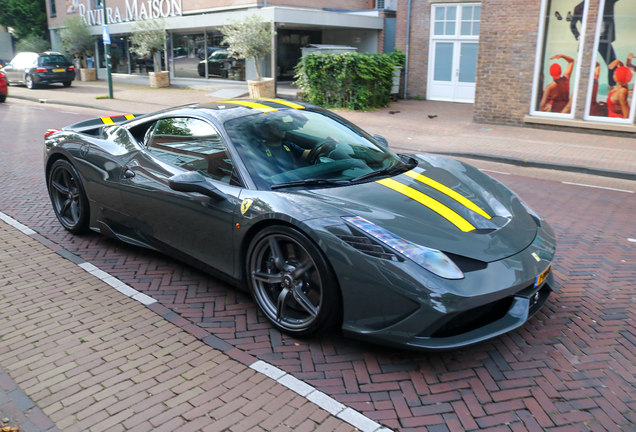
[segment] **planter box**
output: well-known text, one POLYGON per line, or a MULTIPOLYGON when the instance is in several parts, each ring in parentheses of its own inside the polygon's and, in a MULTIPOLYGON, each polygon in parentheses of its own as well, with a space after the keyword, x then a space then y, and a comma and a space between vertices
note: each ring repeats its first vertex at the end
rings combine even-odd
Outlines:
POLYGON ((157 88, 170 87, 169 74, 168 70, 163 72, 149 72, 150 82, 150 87, 157 88))
POLYGON ((260 81, 252 80, 248 80, 249 94, 251 98, 276 98, 274 84, 274 78, 264 78, 260 81))
POLYGON ((95 81, 96 79, 96 70, 92 68, 81 68, 79 69, 80 73, 80 80, 83 81, 95 81))

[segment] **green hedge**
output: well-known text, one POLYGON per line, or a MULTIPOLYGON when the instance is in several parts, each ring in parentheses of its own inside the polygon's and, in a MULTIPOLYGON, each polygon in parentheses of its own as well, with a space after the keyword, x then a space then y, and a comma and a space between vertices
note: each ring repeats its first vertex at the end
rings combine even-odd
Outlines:
POLYGON ((398 51, 387 54, 348 53, 340 54, 325 54, 311 53, 303 57, 296 67, 296 82, 303 94, 304 100, 315 105, 331 108, 348 108, 354 110, 365 110, 385 106, 389 103, 394 67, 404 64, 404 55, 398 51))

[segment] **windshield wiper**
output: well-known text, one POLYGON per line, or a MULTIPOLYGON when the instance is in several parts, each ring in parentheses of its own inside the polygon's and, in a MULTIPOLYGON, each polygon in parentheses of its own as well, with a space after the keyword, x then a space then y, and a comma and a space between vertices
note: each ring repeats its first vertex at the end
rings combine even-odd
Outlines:
POLYGON ((410 170, 416 166, 416 164, 408 164, 401 162, 400 162, 392 167, 385 168, 375 171, 370 172, 354 178, 349 181, 351 183, 356 183, 372 178, 383 176, 400 174, 401 173, 410 170))
POLYGON ((350 184, 348 180, 342 180, 320 179, 307 179, 303 180, 293 181, 271 185, 272 190, 283 188, 302 186, 315 186, 313 185, 322 186, 341 186, 350 184))

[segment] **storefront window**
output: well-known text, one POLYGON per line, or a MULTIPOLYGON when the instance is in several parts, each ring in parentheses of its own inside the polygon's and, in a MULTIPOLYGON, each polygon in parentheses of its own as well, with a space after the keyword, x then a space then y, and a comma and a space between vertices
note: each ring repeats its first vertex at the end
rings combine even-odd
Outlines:
POLYGON ((634 24, 636 17, 636 6, 635 2, 612 0, 600 0, 599 9, 599 15, 596 27, 593 62, 586 108, 586 120, 604 121, 622 123, 633 123, 634 113, 632 98, 632 93, 636 67, 633 63, 636 50, 636 31, 634 24))
POLYGON ((532 108, 532 114, 569 118, 573 118, 580 63, 582 42, 581 33, 585 27, 587 11, 587 2, 583 1, 579 3, 571 0, 542 0, 542 16, 536 62, 532 108))
POLYGON ((203 33, 195 34, 188 34, 172 33, 173 48, 174 76, 182 78, 205 78, 205 70, 200 65, 204 67, 206 46, 205 37, 203 33))
MULTIPOLYGON (((112 73, 116 73, 129 74, 129 59, 128 54, 129 54, 127 37, 117 36, 111 36, 111 44, 109 48, 109 52, 111 57, 112 73)), ((99 68, 106 68, 103 39, 99 38, 98 44, 99 54, 99 68)))

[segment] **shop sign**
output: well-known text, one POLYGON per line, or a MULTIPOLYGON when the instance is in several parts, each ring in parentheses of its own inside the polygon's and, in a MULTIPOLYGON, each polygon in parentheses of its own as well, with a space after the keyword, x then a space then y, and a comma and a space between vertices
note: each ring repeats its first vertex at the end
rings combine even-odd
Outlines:
MULTIPOLYGON (((106 16, 107 24, 111 24, 141 20, 148 19, 155 19, 161 17, 166 18, 170 16, 182 16, 182 0, 125 0, 125 13, 123 17, 119 7, 112 8, 106 7, 106 16)), ((104 9, 91 9, 90 4, 92 0, 87 0, 87 5, 82 4, 78 4, 79 13, 83 20, 89 25, 104 25, 104 9)))

